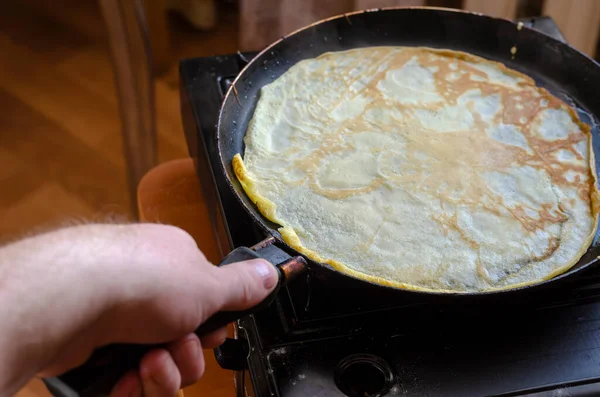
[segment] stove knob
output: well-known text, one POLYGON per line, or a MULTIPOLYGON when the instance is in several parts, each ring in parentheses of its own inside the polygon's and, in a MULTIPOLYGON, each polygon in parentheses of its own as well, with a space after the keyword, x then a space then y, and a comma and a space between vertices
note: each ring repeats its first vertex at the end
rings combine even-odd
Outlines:
POLYGON ((236 371, 241 371, 247 369, 248 367, 247 359, 249 351, 248 344, 245 339, 237 339, 227 338, 223 344, 215 349, 214 352, 217 363, 224 369, 236 371))

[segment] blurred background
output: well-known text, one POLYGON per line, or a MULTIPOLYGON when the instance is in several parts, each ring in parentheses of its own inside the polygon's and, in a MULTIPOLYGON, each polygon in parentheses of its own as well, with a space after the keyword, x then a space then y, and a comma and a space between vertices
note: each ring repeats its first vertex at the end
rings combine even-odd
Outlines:
MULTIPOLYGON (((110 46, 128 37, 111 36, 99 0, 20 0, 4 2, 0 6, 0 144, 0 243, 15 238, 27 232, 72 222, 113 219, 120 220, 133 219, 128 187, 126 160, 123 145, 121 112, 110 46)), ((164 49, 156 48, 157 57, 152 58, 156 132, 158 147, 158 162, 188 156, 180 121, 178 92, 177 59, 234 52, 238 49, 238 6, 230 2, 201 0, 196 7, 197 27, 184 17, 168 8, 163 0, 148 0, 146 12, 161 12, 162 26, 155 33, 157 40, 148 38, 149 42, 168 42, 164 49)), ((133 74, 143 68, 133 65, 133 74)), ((114 1, 133 4, 134 0, 114 1)), ((123 69, 130 66, 121 62, 123 69)))
MULTIPOLYGON (((426 5, 460 8, 510 19, 543 15, 552 16, 571 44, 592 57, 597 57, 600 22, 600 0, 144 0, 21 0, 3 2, 0 6, 0 165, 0 244, 30 233, 75 222, 136 220, 135 189, 140 177, 150 168, 162 162, 188 156, 180 119, 177 60, 184 58, 208 56, 260 49, 287 33, 317 20, 342 13, 373 7, 426 5)), ((32 382, 18 396, 48 396, 40 382, 32 382)))

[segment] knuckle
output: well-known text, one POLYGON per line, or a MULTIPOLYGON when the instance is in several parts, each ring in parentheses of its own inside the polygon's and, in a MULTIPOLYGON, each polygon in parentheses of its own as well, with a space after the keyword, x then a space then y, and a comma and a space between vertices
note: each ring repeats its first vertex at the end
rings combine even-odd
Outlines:
POLYGON ((169 239, 172 239, 176 244, 180 248, 196 252, 196 251, 201 253, 199 249, 195 239, 186 231, 176 226, 169 225, 164 227, 168 228, 169 239))
POLYGON ((169 226, 178 239, 181 240, 181 243, 191 247, 197 248, 197 244, 194 238, 186 231, 178 227, 174 226, 169 226))
POLYGON ((170 392, 175 393, 181 388, 182 384, 182 379, 181 374, 178 368, 174 367, 172 371, 172 376, 170 376, 168 381, 165 387, 170 392))

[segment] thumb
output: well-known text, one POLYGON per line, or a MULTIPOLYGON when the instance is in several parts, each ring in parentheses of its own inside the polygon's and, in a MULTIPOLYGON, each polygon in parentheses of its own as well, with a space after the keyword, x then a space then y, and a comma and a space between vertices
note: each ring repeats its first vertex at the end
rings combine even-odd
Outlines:
POLYGON ((259 259, 230 264, 215 269, 218 282, 218 292, 221 298, 218 310, 242 310, 250 308, 258 304, 268 296, 274 289, 278 281, 279 276, 275 266, 264 260, 259 259))

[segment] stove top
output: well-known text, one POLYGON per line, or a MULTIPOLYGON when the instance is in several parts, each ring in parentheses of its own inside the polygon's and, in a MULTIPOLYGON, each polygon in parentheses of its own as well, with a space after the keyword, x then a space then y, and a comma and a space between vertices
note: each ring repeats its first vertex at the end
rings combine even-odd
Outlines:
MULTIPOLYGON (((600 269, 591 269, 586 273, 536 295, 518 295, 510 301, 501 302, 491 299, 474 303, 468 299, 442 303, 406 294, 406 296, 357 285, 326 271, 314 272, 283 289, 272 306, 259 314, 240 320, 236 327, 237 339, 228 341, 217 353, 222 366, 236 371, 238 396, 303 396, 441 396, 600 396, 600 269)), ((254 53, 239 53, 222 56, 183 60, 180 65, 182 116, 190 155, 195 161, 222 255, 239 246, 251 246, 267 237, 254 226, 249 216, 238 203, 223 178, 213 171, 217 166, 216 124, 222 98, 232 81, 254 53)), ((554 23, 546 18, 523 21, 528 25, 564 40, 554 23)))

